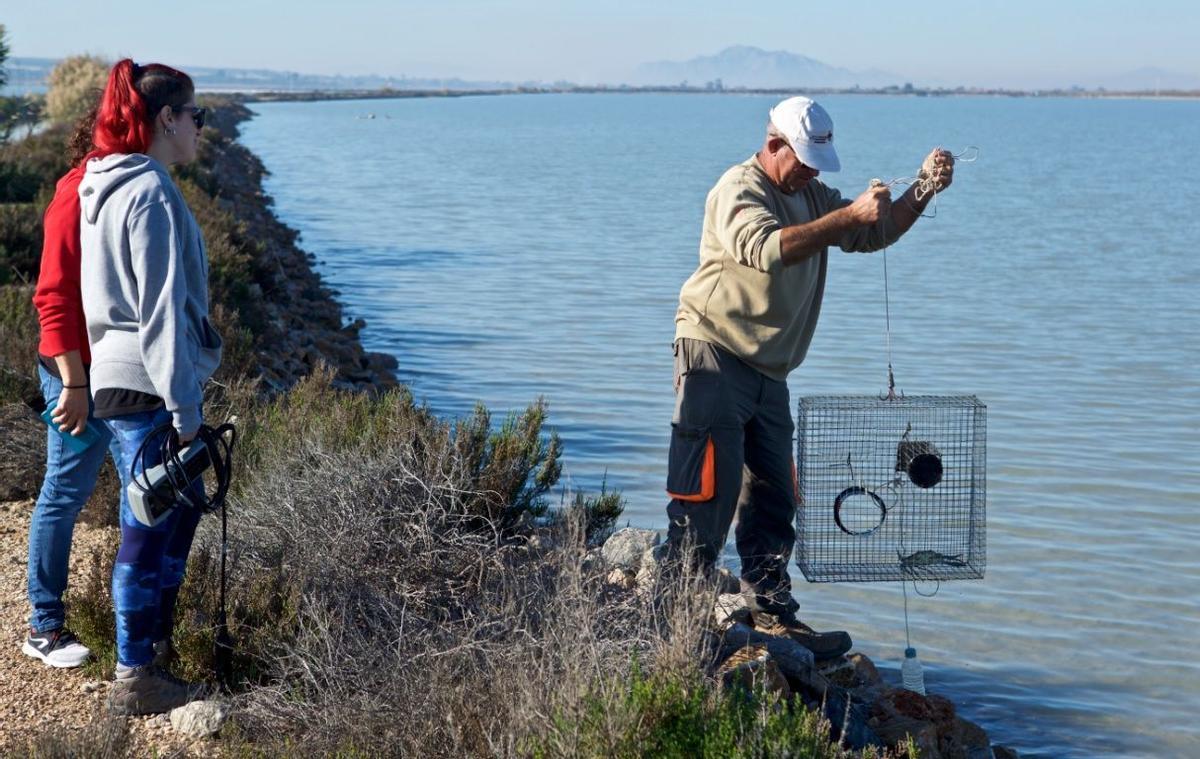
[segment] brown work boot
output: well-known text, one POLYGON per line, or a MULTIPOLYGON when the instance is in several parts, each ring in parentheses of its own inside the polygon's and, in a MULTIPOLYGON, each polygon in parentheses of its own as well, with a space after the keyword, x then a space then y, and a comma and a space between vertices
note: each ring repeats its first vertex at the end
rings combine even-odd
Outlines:
POLYGON ((185 682, 175 678, 152 664, 126 669, 118 668, 108 702, 109 713, 116 715, 140 715, 164 713, 204 696, 204 686, 185 682))
POLYGON ((816 660, 823 660, 835 658, 844 654, 852 648, 852 642, 848 633, 844 631, 818 632, 803 623, 792 612, 776 615, 758 611, 754 611, 752 617, 755 629, 766 634, 790 638, 803 646, 812 652, 816 660))

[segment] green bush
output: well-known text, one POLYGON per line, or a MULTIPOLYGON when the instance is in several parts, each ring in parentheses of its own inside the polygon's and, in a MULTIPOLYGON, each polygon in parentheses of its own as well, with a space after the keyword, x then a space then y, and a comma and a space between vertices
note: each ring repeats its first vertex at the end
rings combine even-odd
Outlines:
POLYGON ((44 97, 37 95, 27 95, 25 96, 0 96, 0 145, 7 143, 15 132, 25 131, 27 136, 40 123, 44 106, 44 97))
POLYGON ((71 130, 63 126, 56 126, 18 141, 0 146, 0 178, 7 180, 0 183, 0 202, 33 202, 41 196, 48 200, 56 181, 70 169, 67 145, 71 130))
POLYGON ((36 313, 31 301, 33 290, 31 286, 0 286, 0 403, 19 402, 38 391, 34 370, 36 364, 39 329, 36 313))
POLYGON ((90 673, 98 677, 111 677, 116 661, 115 636, 115 620, 111 590, 112 573, 119 545, 119 534, 114 531, 111 540, 91 552, 82 583, 78 582, 68 590, 64 600, 68 615, 67 624, 91 650, 93 655, 86 666, 90 673))
POLYGON ((0 159, 0 203, 21 203, 32 202, 46 181, 39 171, 29 165, 9 160, 0 159))
POLYGON ((41 210, 32 203, 0 203, 0 286, 17 282, 36 283, 42 244, 42 227, 41 210))
MULTIPOLYGON (((528 753, 537 759, 564 757, 631 759, 658 757, 665 759, 723 759, 781 757, 800 759, 832 759, 851 755, 830 742, 830 725, 819 713, 805 709, 802 703, 757 690, 753 693, 740 686, 715 690, 697 670, 665 670, 647 674, 635 662, 623 692, 595 693, 588 697, 578 715, 559 714, 552 718, 545 733, 529 741, 528 753)), ((870 749, 860 756, 877 756, 870 749)))

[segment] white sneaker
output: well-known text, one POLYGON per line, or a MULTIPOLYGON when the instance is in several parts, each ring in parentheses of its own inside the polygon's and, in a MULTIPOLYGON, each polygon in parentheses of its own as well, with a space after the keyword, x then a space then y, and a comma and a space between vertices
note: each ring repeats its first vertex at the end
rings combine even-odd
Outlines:
POLYGON ((71 668, 78 667, 85 663, 91 654, 90 650, 80 642, 71 631, 64 627, 41 633, 32 630, 22 648, 23 653, 31 657, 40 659, 49 666, 60 668, 71 668))

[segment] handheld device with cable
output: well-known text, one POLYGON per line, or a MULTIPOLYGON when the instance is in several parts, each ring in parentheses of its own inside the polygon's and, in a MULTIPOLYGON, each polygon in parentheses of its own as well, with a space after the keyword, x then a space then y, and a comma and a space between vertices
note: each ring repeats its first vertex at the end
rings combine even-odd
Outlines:
POLYGON ((164 424, 152 431, 141 444, 131 463, 130 482, 126 490, 132 513, 139 522, 149 527, 158 526, 176 507, 188 507, 210 512, 222 506, 228 490, 232 469, 232 451, 236 438, 236 430, 232 424, 225 424, 215 429, 204 425, 200 427, 195 438, 185 446, 180 447, 173 426, 164 424), (203 476, 211 466, 217 487, 211 495, 205 490, 203 476), (157 446, 161 463, 148 468, 144 466, 148 453, 157 446), (140 468, 142 473, 134 474, 140 468))
POLYGON ((221 509, 221 550, 219 608, 214 645, 214 669, 218 683, 227 691, 231 683, 234 642, 228 630, 226 612, 226 580, 227 522, 225 505, 232 474, 232 454, 238 432, 231 422, 215 428, 201 425, 195 438, 182 448, 171 424, 161 425, 147 436, 131 461, 130 482, 126 491, 133 516, 142 524, 153 527, 165 520, 175 508, 194 508, 206 513, 221 509), (161 463, 146 469, 145 463, 148 452, 153 450, 157 444, 161 463), (211 467, 216 485, 211 494, 205 484, 204 475, 211 467), (142 472, 135 475, 140 463, 142 472))

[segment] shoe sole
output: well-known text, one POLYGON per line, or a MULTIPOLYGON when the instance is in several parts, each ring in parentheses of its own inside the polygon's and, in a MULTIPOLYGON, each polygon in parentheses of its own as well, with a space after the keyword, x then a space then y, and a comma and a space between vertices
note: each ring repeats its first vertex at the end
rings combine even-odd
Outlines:
POLYGON ((169 713, 175 709, 202 699, 198 698, 193 698, 159 709, 154 709, 142 706, 136 699, 128 699, 134 703, 129 703, 124 699, 116 700, 110 697, 107 703, 108 712, 115 716, 144 716, 169 713))
POLYGON ((26 641, 22 647, 22 652, 26 655, 40 660, 48 666, 56 668, 76 668, 82 666, 90 657, 90 651, 77 660, 72 659, 67 661, 59 660, 55 660, 41 652, 26 641))

